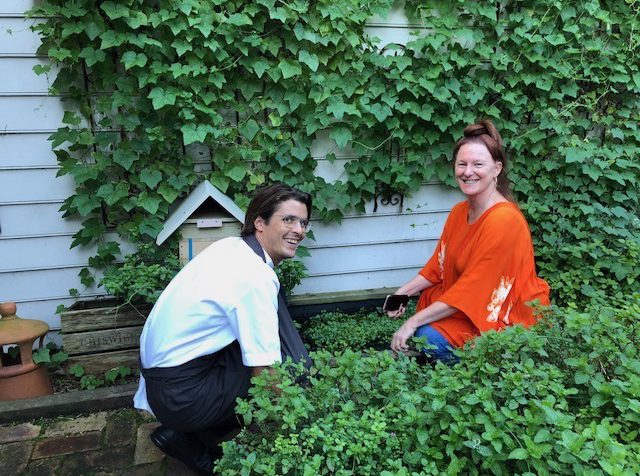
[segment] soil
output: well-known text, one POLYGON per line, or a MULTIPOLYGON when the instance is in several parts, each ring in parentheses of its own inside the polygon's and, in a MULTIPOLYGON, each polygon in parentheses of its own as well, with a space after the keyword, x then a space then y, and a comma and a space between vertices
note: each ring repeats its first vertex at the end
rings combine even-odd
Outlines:
MULTIPOLYGON (((81 379, 68 374, 60 369, 52 372, 50 370, 49 374, 54 391, 54 394, 57 394, 80 390, 85 390, 81 384, 81 379)), ((106 382, 98 387, 99 388, 124 385, 138 382, 139 378, 137 373, 123 378, 119 378, 113 383, 106 382)), ((104 375, 99 377, 104 381, 104 375)))

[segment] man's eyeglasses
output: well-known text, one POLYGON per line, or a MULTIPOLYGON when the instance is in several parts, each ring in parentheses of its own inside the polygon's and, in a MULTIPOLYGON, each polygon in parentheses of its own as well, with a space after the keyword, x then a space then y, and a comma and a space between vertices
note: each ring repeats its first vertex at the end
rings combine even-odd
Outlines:
POLYGON ((307 233, 311 228, 311 223, 306 219, 302 219, 296 216, 292 215, 280 215, 280 216, 286 227, 291 229, 295 228, 296 224, 299 223, 300 227, 307 233))

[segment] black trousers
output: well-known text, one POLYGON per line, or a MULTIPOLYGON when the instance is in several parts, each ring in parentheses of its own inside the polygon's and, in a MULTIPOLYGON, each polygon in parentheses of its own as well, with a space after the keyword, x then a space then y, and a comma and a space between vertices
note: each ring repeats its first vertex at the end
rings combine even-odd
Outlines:
POLYGON ((251 369, 243 364, 239 343, 236 341, 214 354, 201 357, 175 367, 142 369, 146 384, 148 402, 156 417, 162 424, 175 431, 183 433, 193 433, 206 444, 240 426, 234 411, 237 397, 247 397, 250 385, 251 369))

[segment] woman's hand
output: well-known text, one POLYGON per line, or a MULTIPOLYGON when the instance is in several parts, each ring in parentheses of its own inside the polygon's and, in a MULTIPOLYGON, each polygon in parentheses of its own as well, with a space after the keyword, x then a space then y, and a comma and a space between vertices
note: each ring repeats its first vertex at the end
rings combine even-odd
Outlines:
POLYGON ((418 326, 413 325, 409 319, 403 323, 403 324, 394 334, 392 338, 391 345, 391 349, 397 352, 402 352, 407 351, 409 347, 407 342, 414 334, 418 326))
POLYGON ((400 305, 399 309, 394 311, 387 311, 387 316, 391 318, 398 318, 405 314, 406 309, 406 305, 400 305))

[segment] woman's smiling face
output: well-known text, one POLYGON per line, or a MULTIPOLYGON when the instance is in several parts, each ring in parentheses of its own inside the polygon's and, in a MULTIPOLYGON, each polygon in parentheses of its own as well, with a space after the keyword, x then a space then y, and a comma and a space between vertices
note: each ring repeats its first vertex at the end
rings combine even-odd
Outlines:
POLYGON ((478 142, 470 142, 460 147, 455 160, 454 167, 456 180, 461 190, 466 196, 471 197, 478 196, 495 189, 495 181, 502 169, 502 163, 494 160, 486 146, 478 142))

